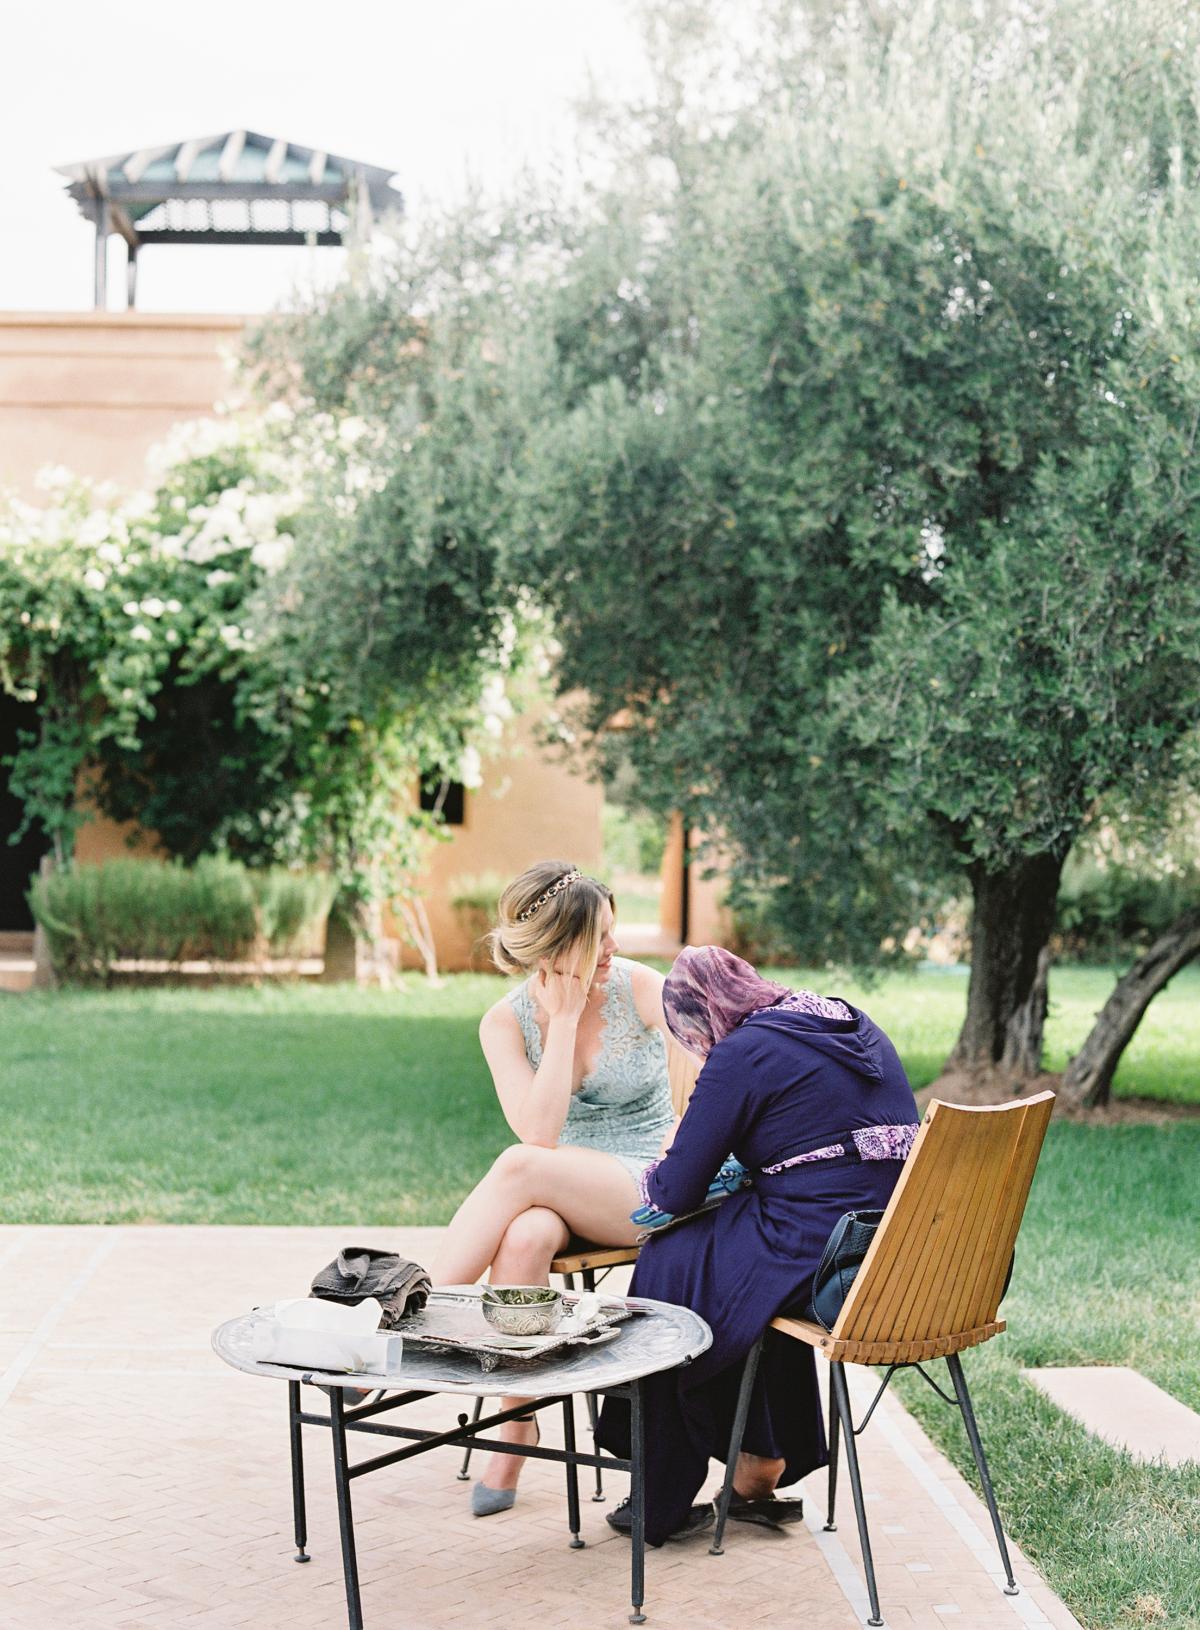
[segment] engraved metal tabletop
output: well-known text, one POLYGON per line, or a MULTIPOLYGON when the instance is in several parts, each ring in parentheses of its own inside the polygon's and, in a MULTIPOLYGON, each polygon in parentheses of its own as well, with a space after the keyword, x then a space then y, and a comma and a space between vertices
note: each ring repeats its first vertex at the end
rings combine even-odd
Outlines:
POLYGON ((257 1361, 253 1356, 253 1326, 269 1315, 255 1311, 227 1321, 214 1331, 211 1345, 220 1359, 245 1373, 286 1380, 309 1380, 322 1385, 395 1391, 410 1389, 485 1397, 510 1390, 521 1395, 545 1397, 602 1390, 693 1360, 711 1346, 712 1334, 706 1323, 692 1311, 672 1304, 638 1298, 638 1304, 650 1310, 617 1327, 615 1338, 598 1348, 563 1349, 538 1362, 501 1362, 484 1374, 475 1355, 404 1348, 400 1369, 383 1372, 333 1373, 257 1361))
POLYGON ((401 1318, 387 1333, 402 1336, 405 1346, 443 1353, 457 1350, 474 1354, 485 1374, 494 1370, 501 1361, 524 1364, 539 1363, 568 1346, 595 1346, 615 1337, 617 1325, 643 1313, 640 1299, 571 1292, 559 1292, 564 1316, 552 1330, 533 1336, 514 1337, 503 1332, 486 1318, 482 1303, 482 1286, 464 1286, 433 1289, 424 1307, 401 1318), (577 1310, 590 1301, 592 1312, 579 1323, 577 1310))

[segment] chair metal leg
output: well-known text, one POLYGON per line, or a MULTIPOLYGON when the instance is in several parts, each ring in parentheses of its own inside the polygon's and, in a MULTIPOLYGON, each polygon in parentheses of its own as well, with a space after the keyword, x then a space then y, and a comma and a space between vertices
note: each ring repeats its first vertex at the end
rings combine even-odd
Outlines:
POLYGON ((960 1356, 952 1353, 946 1360, 990 1515, 1006 1581, 1003 1593, 1012 1596, 1020 1593, 1015 1579, 1003 1530, 960 1356))
MULTIPOLYGON (((566 1468, 568 1519, 571 1536, 570 1547, 574 1549, 585 1548, 580 1535, 580 1507, 578 1481, 578 1466, 572 1461, 567 1461, 566 1468)), ((563 1398, 564 1446, 568 1454, 573 1455, 576 1451, 576 1442, 573 1395, 563 1398)))
MULTIPOLYGON (((461 1466, 457 1476, 458 1480, 469 1480, 469 1468, 472 1452, 472 1448, 469 1444, 465 1450, 461 1466)), ((474 1403, 471 1421, 473 1427, 480 1418, 484 1401, 482 1396, 477 1396, 474 1403)))
POLYGON ((721 1492, 718 1499, 716 1528, 710 1550, 711 1555, 723 1555, 723 1537, 733 1491, 736 1466, 740 1452, 754 1384, 766 1332, 749 1351, 744 1365, 735 1412, 735 1417, 727 1455, 726 1470, 721 1492))
MULTIPOLYGON (((599 1410, 596 1394, 588 1393, 585 1397, 594 1452, 600 1452, 595 1441, 599 1423, 599 1410)), ((602 1502, 607 1498, 603 1487, 602 1470, 598 1465, 595 1469, 595 1490, 591 1498, 593 1502, 602 1502)))
POLYGON ((296 1548, 295 1562, 306 1563, 311 1559, 306 1550, 306 1510, 302 1439, 300 1382, 293 1380, 288 1382, 290 1449, 293 1498, 294 1533, 296 1548))
POLYGON ((840 1415, 836 1405, 831 1382, 829 1398, 829 1419, 828 1442, 829 1450, 827 1519, 823 1529, 827 1532, 837 1532, 835 1516, 840 1427, 840 1415))
POLYGON ((633 1610, 629 1616, 629 1623, 639 1625, 647 1622, 644 1610, 645 1510, 645 1449, 642 1383, 640 1379, 630 1383, 631 1435, 631 1532, 632 1552, 631 1575, 631 1601, 633 1610))
POLYGON ((856 1515, 871 1612, 866 1624, 872 1627, 880 1627, 883 1623, 880 1609, 862 1488, 847 1384, 842 1363, 833 1361, 830 1365, 830 1382, 832 1395, 835 1400, 845 1443, 846 1457, 856 1515))
POLYGON ((331 1390, 331 1429, 339 1521, 349 1630, 363 1630, 363 1624, 350 1491, 349 1467, 342 1388, 334 1386, 331 1390))

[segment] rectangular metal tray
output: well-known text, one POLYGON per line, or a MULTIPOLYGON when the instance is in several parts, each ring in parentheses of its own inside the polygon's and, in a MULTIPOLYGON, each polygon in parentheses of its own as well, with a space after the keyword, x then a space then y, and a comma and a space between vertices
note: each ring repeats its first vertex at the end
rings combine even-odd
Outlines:
MULTIPOLYGON (((421 1312, 403 1317, 390 1331, 407 1342, 433 1352, 459 1351, 477 1354, 486 1368, 502 1359, 506 1362, 533 1362, 570 1347, 597 1345, 614 1337, 620 1324, 646 1309, 637 1303, 614 1297, 603 1297, 599 1311, 578 1328, 572 1324, 541 1337, 513 1338, 500 1333, 483 1316, 480 1291, 433 1291, 421 1312)), ((570 1309, 580 1300, 580 1293, 563 1292, 564 1307, 570 1309)))

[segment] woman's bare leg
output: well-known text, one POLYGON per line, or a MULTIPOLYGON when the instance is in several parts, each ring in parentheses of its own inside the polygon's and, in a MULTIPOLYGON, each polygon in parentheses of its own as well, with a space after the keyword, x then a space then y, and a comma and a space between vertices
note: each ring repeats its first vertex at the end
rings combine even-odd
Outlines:
MULTIPOLYGON (((447 1229, 432 1275, 435 1284, 473 1283, 489 1268, 493 1283, 546 1283, 550 1261, 573 1232, 604 1243, 633 1243, 637 1232, 628 1217, 639 1201, 635 1183, 619 1161, 596 1150, 516 1145, 505 1150, 461 1206, 447 1229)), ((514 1488, 521 1472, 521 1457, 493 1455, 481 1479, 490 1488, 514 1488)), ((517 1422, 500 1429, 505 1440, 533 1442, 534 1424, 517 1422)), ((522 1400, 505 1399, 506 1408, 522 1400)))
POLYGON ((639 1233, 628 1217, 639 1201, 635 1182, 618 1160, 599 1151, 572 1147, 547 1148, 519 1143, 504 1150, 458 1210, 447 1229, 432 1274, 434 1284, 475 1283, 493 1262, 508 1228, 520 1214, 538 1206, 556 1213, 573 1233, 604 1244, 633 1244, 639 1233))
MULTIPOLYGON (((521 1213, 506 1230, 491 1266, 489 1281, 499 1284, 547 1284, 550 1263, 566 1242, 570 1233, 560 1216, 544 1207, 533 1207, 521 1213)), ((496 1453, 491 1456, 480 1479, 491 1489, 516 1488, 524 1462, 522 1457, 496 1453)), ((537 1435, 536 1423, 513 1421, 498 1429, 499 1436, 505 1441, 533 1444, 537 1435)), ((516 1397, 505 1397, 500 1404, 503 1409, 515 1407, 526 1400, 516 1397)))
POLYGON ((770 1498, 785 1467, 785 1460, 763 1457, 743 1452, 738 1457, 734 1480, 734 1490, 739 1497, 752 1500, 770 1498))

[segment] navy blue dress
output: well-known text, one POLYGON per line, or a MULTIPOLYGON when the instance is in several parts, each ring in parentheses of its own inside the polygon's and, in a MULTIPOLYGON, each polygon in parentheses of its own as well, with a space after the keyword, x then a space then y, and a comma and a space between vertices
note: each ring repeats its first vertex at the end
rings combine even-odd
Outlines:
MULTIPOLYGON (((816 1267, 834 1224, 846 1210, 885 1207, 901 1171, 902 1157, 888 1155, 908 1145, 919 1118, 906 1074, 889 1039, 864 1012, 851 1008, 851 1019, 833 1019, 785 1007, 754 1012, 710 1052, 670 1151, 646 1176, 648 1199, 677 1215, 695 1209, 730 1151, 752 1172, 753 1187, 645 1242, 633 1277, 631 1293, 690 1307, 711 1325, 714 1344, 695 1363, 646 1380, 646 1531, 649 1542, 659 1544, 680 1526, 704 1482, 710 1457, 725 1459, 743 1359, 775 1316, 806 1307, 816 1267), (763 1170, 803 1155, 815 1156, 771 1174, 763 1170)), ((784 1487, 828 1462, 812 1349, 774 1334, 765 1342, 743 1445, 752 1454, 785 1460, 784 1487)), ((616 1455, 629 1454, 629 1403, 612 1397, 604 1403, 597 1440, 616 1455)))

